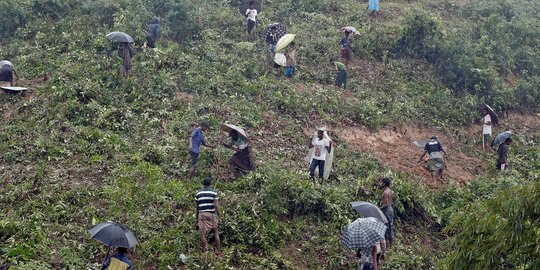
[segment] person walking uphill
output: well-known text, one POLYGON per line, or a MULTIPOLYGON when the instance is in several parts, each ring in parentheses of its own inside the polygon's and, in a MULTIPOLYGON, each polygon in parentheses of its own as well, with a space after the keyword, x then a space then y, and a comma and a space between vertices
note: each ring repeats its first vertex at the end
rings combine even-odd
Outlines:
POLYGON ((294 76, 295 72, 295 68, 297 63, 296 56, 296 49, 295 42, 291 42, 285 52, 286 62, 286 67, 284 71, 284 73, 287 78, 291 78, 294 76))
POLYGON ((447 155, 443 148, 442 144, 438 141, 436 137, 432 137, 430 141, 425 145, 424 150, 425 150, 421 157, 419 162, 421 162, 423 158, 426 154, 429 154, 429 162, 427 167, 431 172, 433 182, 438 179, 443 180, 443 173, 445 166, 444 160, 443 160, 441 152, 447 155))
POLYGON ((309 148, 313 148, 313 149, 309 171, 310 178, 315 181, 314 173, 316 168, 318 167, 318 173, 319 177, 322 181, 324 177, 324 173, 325 163, 328 153, 330 153, 332 149, 332 142, 329 138, 325 137, 325 130, 321 128, 317 131, 317 138, 312 138, 309 142, 309 148))
POLYGON ((3 59, 5 60, 0 61, 0 83, 5 82, 9 83, 9 86, 14 86, 17 79, 19 81, 19 77, 15 69, 13 64, 7 59, 3 59))
POLYGON ((509 146, 512 142, 512 138, 507 138, 504 143, 501 143, 498 148, 498 155, 496 168, 503 172, 507 169, 507 158, 509 146))
POLYGON ((204 137, 204 133, 203 132, 208 130, 211 128, 207 122, 203 122, 194 129, 189 139, 189 150, 192 161, 192 167, 189 174, 190 180, 195 175, 199 158, 200 146, 203 145, 211 148, 215 148, 215 146, 209 145, 206 141, 204 137))
POLYGON ((122 65, 120 71, 121 75, 125 78, 128 79, 130 74, 131 74, 131 67, 132 49, 130 45, 130 43, 125 42, 121 42, 120 45, 118 52, 118 56, 122 59, 122 65))
POLYGON ((394 216, 394 211, 392 206, 393 202, 393 194, 394 192, 390 189, 391 181, 389 178, 382 178, 380 187, 383 191, 381 202, 381 206, 380 208, 388 220, 386 233, 385 237, 391 244, 393 241, 393 232, 392 232, 394 216))
POLYGON ((246 11, 245 17, 246 15, 247 19, 247 31, 250 38, 255 39, 256 37, 255 32, 256 34, 256 17, 258 14, 256 7, 255 9, 255 4, 253 1, 249 3, 249 7, 246 11))
POLYGON ((212 181, 210 177, 206 177, 203 182, 204 187, 195 194, 196 210, 196 226, 200 233, 200 252, 205 254, 207 246, 207 234, 210 230, 214 233, 215 249, 216 255, 221 255, 219 231, 219 224, 221 217, 219 206, 218 192, 211 187, 212 181))
POLYGON ((159 36, 160 30, 160 20, 159 18, 155 18, 150 21, 150 22, 148 26, 148 29, 146 33, 146 43, 147 47, 151 48, 155 48, 155 43, 159 36))
POLYGON ((352 41, 349 37, 351 32, 345 30, 344 33, 344 37, 340 39, 340 41, 339 43, 342 47, 341 56, 343 61, 345 65, 348 65, 351 58, 351 47, 352 41))
POLYGON ((118 247, 117 249, 117 253, 111 256, 107 257, 103 264, 101 268, 101 270, 131 270, 133 267, 133 263, 131 262, 127 256, 127 249, 123 247, 118 247))

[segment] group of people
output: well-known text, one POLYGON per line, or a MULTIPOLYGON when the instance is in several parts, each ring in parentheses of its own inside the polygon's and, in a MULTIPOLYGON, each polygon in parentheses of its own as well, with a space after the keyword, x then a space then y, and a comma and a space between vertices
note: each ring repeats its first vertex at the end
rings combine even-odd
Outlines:
MULTIPOLYGON (((254 171, 256 167, 251 148, 248 142, 248 139, 241 129, 236 129, 237 127, 230 125, 231 127, 228 133, 231 140, 230 143, 222 143, 223 146, 234 151, 234 153, 229 160, 230 179, 235 179, 247 172, 254 171)), ((194 128, 189 139, 189 153, 191 157, 191 169, 189 173, 189 177, 190 179, 194 177, 196 173, 199 161, 199 157, 201 145, 211 148, 217 147, 208 143, 207 142, 204 136, 204 132, 210 130, 210 125, 206 122, 203 121, 194 128)))

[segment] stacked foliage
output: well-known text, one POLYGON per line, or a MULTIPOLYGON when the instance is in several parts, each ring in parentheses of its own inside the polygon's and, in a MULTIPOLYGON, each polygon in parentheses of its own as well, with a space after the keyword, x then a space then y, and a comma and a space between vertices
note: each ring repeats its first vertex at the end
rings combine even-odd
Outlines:
MULTIPOLYGON (((253 139, 259 164, 257 172, 235 182, 217 181, 225 211, 222 227, 225 253, 223 259, 210 261, 211 266, 222 270, 235 266, 256 269, 278 268, 331 269, 354 268, 354 262, 338 244, 340 228, 358 216, 347 207, 350 200, 378 201, 377 179, 385 175, 394 178, 398 216, 398 242, 389 253, 387 269, 428 269, 436 267, 457 269, 512 266, 530 270, 537 267, 534 230, 538 207, 526 200, 512 200, 505 217, 518 219, 499 228, 480 228, 486 223, 460 214, 494 216, 499 203, 539 179, 538 133, 519 136, 514 157, 516 170, 503 177, 485 176, 463 187, 450 186, 434 193, 412 177, 390 170, 372 156, 352 150, 337 137, 338 155, 333 182, 322 186, 311 184, 302 172, 306 169, 301 160, 306 139, 303 130, 322 123, 338 127, 354 123, 376 127, 399 121, 417 121, 449 128, 476 120, 478 102, 488 101, 500 110, 537 111, 540 94, 539 59, 538 3, 532 1, 522 10, 517 1, 487 1, 461 6, 440 0, 425 4, 385 3, 383 17, 374 20, 363 12, 366 4, 350 0, 338 1, 304 0, 299 1, 267 0, 259 18, 261 24, 279 21, 288 25, 291 32, 298 33, 299 68, 296 80, 286 81, 270 67, 270 57, 263 42, 251 43, 244 36, 244 18, 237 13, 238 1, 102 0, 81 2, 73 0, 5 0, 0 3, 1 54, 11 58, 25 79, 46 80, 36 93, 25 96, 0 96, 3 116, 0 123, 0 204, 0 265, 7 262, 11 269, 76 269, 95 268, 104 248, 89 239, 85 230, 98 221, 113 220, 128 224, 141 240, 134 253, 137 269, 165 269, 178 267, 177 255, 187 253, 190 268, 201 267, 206 262, 197 258, 198 244, 194 227, 193 196, 201 181, 185 181, 187 140, 193 123, 205 119, 215 126, 226 121, 243 125, 253 139), (328 59, 338 54, 339 27, 352 24, 363 34, 355 39, 349 89, 345 92, 332 87, 333 71, 328 59), (119 62, 115 55, 116 45, 105 39, 105 34, 116 29, 134 35, 136 49, 132 79, 123 82, 117 74, 119 62), (483 257, 469 254, 471 239, 478 238, 478 232, 508 231, 522 229, 502 250, 488 247, 499 243, 486 238, 483 257), (154 15, 161 17, 163 36, 156 51, 141 50, 145 25, 154 15), (455 234, 448 242, 448 250, 439 241, 455 234)), ((223 176, 230 151, 221 149, 203 152, 201 175, 223 176)), ((215 130, 206 136, 213 142, 224 135, 215 130)))

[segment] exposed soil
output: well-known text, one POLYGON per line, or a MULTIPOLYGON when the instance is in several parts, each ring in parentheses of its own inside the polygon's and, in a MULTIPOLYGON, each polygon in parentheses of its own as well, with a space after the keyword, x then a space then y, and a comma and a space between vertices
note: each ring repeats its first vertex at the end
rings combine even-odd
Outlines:
POLYGON ((480 158, 468 156, 462 153, 453 150, 464 145, 451 137, 436 129, 412 124, 403 126, 396 125, 392 126, 388 126, 378 130, 373 130, 363 127, 351 127, 338 130, 338 135, 350 145, 358 150, 372 153, 375 156, 383 163, 395 169, 420 178, 430 186, 435 187, 439 187, 447 184, 443 182, 433 182, 429 173, 425 168, 426 162, 418 163, 419 157, 423 153, 423 149, 413 144, 414 141, 425 141, 435 135, 442 143, 448 155, 445 159, 446 164, 445 177, 452 179, 460 183, 462 183, 472 180, 477 175, 485 172, 484 163, 480 158))

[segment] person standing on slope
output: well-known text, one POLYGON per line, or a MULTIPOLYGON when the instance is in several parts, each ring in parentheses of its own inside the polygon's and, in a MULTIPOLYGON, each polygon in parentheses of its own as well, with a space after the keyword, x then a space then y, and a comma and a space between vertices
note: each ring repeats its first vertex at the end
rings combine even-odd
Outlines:
POLYGON ((343 61, 346 66, 348 65, 350 60, 351 60, 351 47, 352 41, 349 37, 351 32, 346 30, 344 31, 344 35, 340 40, 339 44, 342 46, 341 55, 343 61))
POLYGON ((160 20, 159 18, 155 18, 150 21, 150 22, 148 26, 148 30, 146 34, 146 38, 147 42, 146 43, 147 47, 152 48, 152 49, 156 47, 155 43, 159 36, 160 30, 160 20))
POLYGON ((310 140, 308 144, 309 148, 313 148, 311 159, 310 167, 309 169, 309 173, 311 180, 315 181, 314 173, 316 168, 318 167, 318 175, 321 181, 324 179, 324 171, 325 163, 327 155, 331 152, 332 148, 332 141, 325 136, 325 129, 321 128, 317 131, 317 137, 310 140))
POLYGON ((192 167, 189 174, 189 179, 193 178, 196 172, 198 161, 199 160, 200 146, 203 145, 211 148, 215 148, 215 146, 209 145, 206 141, 204 137, 204 132, 210 129, 210 125, 206 122, 202 122, 199 126, 194 129, 189 139, 189 150, 192 161, 192 167))
POLYGON ((484 150, 488 149, 489 150, 490 149, 489 144, 489 140, 492 134, 492 121, 491 116, 486 108, 482 108, 481 112, 483 116, 482 122, 483 122, 482 132, 483 136, 483 148, 484 150))
POLYGON ((195 199, 196 205, 196 226, 200 233, 200 250, 201 254, 206 252, 207 244, 207 232, 212 231, 214 235, 215 249, 215 254, 219 256, 221 253, 220 248, 219 225, 221 217, 219 206, 218 192, 211 187, 211 183, 212 181, 210 177, 206 177, 203 182, 204 187, 196 193, 195 199))
POLYGON ((253 1, 249 3, 249 7, 246 11, 245 17, 246 15, 247 19, 247 29, 248 35, 251 39, 255 39, 256 27, 256 17, 258 14, 257 9, 255 9, 255 4, 253 1))
POLYGON ((394 216, 394 211, 392 206, 393 202, 393 196, 394 192, 390 189, 391 181, 389 178, 383 178, 380 182, 380 186, 383 190, 380 209, 384 214, 388 220, 386 233, 385 235, 386 241, 387 239, 390 245, 393 241, 393 232, 392 232, 394 216))
POLYGON ((498 150, 497 167, 501 172, 504 172, 507 168, 507 159, 509 146, 512 142, 512 138, 507 138, 504 143, 501 143, 498 148, 498 150))
POLYGON ((425 150, 421 157, 419 162, 421 162, 423 158, 426 154, 429 154, 429 161, 427 167, 431 172, 432 180, 435 181, 438 179, 443 180, 443 172, 445 168, 445 164, 441 152, 447 155, 443 148, 442 144, 438 141, 436 137, 432 137, 430 141, 425 145, 424 150, 425 150))

